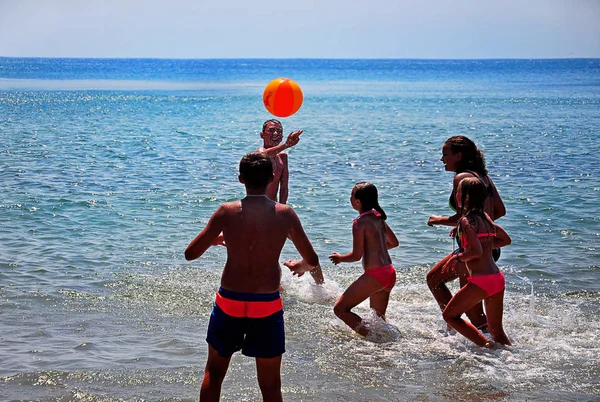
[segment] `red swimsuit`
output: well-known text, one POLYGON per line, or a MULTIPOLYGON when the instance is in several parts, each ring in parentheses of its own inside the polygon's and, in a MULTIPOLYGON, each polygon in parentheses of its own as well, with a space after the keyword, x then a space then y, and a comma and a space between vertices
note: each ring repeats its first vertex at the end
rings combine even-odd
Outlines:
MULTIPOLYGON (((505 289, 505 280, 504 276, 502 272, 497 272, 499 273, 476 276, 468 276, 467 281, 472 283, 486 292, 488 297, 501 292, 505 289)), ((495 237, 497 233, 478 233, 477 236, 478 238, 487 237, 495 237)), ((466 236, 461 236, 461 246, 464 250, 467 246, 466 236)))
MULTIPOLYGON (((396 281, 396 271, 392 264, 384 266, 379 266, 381 267, 366 269, 363 274, 374 278, 381 283, 386 291, 391 291, 396 281)), ((370 210, 359 215, 354 221, 365 215, 372 214, 377 217, 381 217, 381 214, 374 210, 370 210)))

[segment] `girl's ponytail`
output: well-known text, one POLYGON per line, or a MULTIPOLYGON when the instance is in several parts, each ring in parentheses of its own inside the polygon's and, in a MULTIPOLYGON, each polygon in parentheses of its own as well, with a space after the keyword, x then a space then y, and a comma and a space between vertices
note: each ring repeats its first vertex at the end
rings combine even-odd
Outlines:
POLYGON ((387 219, 387 215, 383 209, 382 209, 378 203, 372 208, 374 209, 380 214, 382 219, 385 221, 387 219))

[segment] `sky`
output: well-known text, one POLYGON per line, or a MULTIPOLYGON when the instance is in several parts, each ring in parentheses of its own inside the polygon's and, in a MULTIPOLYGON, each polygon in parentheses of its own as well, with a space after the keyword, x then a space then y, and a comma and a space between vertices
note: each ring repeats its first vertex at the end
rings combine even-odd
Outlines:
POLYGON ((430 59, 529 58, 600 58, 600 0, 299 0, 295 1, 235 0, 0 0, 0 57, 193 58, 407 58, 430 59))

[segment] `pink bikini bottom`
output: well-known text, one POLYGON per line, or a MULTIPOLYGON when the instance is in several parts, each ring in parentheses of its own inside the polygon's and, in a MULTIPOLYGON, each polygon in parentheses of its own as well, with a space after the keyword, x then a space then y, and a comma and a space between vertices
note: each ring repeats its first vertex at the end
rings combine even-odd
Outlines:
POLYGON ((505 289, 505 279, 503 273, 499 272, 500 273, 478 276, 471 276, 467 278, 467 281, 472 283, 480 288, 487 293, 488 297, 501 292, 505 289))
POLYGON ((384 266, 368 269, 364 271, 364 274, 372 277, 379 281, 383 286, 386 291, 391 291, 396 281, 396 272, 392 264, 384 266))

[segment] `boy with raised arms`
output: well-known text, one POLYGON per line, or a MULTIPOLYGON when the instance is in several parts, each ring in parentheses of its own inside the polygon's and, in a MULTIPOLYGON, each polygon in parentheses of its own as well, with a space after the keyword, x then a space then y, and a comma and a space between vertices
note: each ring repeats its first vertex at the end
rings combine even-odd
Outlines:
POLYGON ((244 355, 256 358, 257 377, 264 401, 282 401, 280 372, 282 357, 285 347, 282 299, 279 292, 281 276, 279 257, 286 240, 290 238, 301 256, 302 260, 291 260, 284 263, 294 274, 300 276, 309 270, 317 283, 322 283, 323 279, 318 258, 296 214, 292 208, 269 199, 266 194, 267 187, 273 179, 273 166, 270 158, 264 153, 255 152, 245 155, 241 160, 239 170, 239 181, 246 186, 246 197, 240 200, 222 204, 214 213, 205 227, 188 246, 185 252, 185 259, 192 260, 198 258, 212 245, 225 245, 227 249, 227 258, 207 332, 207 341, 209 345, 208 359, 200 393, 200 401, 219 401, 222 383, 225 376, 233 353, 240 350, 244 355))
POLYGON ((289 191, 289 180, 288 155, 284 150, 295 146, 299 141, 302 130, 290 133, 285 142, 281 143, 283 136, 283 130, 281 122, 275 119, 264 121, 260 136, 263 140, 263 146, 257 151, 266 153, 271 159, 273 166, 273 171, 274 179, 269 183, 266 193, 269 198, 283 204, 287 203, 289 191))

